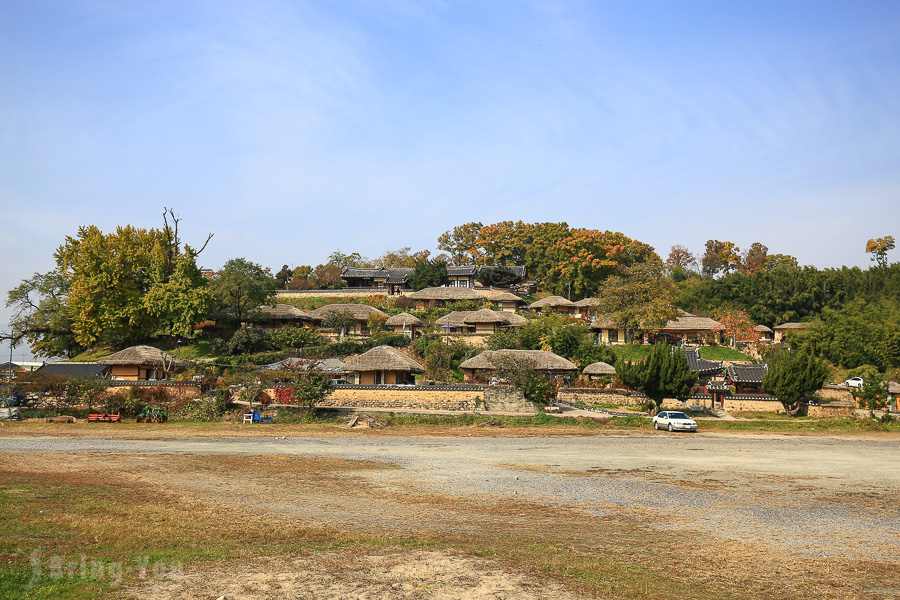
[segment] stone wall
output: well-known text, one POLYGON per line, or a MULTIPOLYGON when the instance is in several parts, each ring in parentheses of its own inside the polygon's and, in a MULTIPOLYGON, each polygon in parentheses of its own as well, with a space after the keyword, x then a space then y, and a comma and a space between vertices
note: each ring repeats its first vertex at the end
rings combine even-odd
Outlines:
POLYGON ((830 402, 823 403, 819 406, 804 406, 801 410, 801 414, 805 414, 811 418, 824 419, 848 419, 854 416, 853 410, 854 404, 847 402, 830 402))
POLYGON ((112 382, 108 392, 119 395, 128 393, 128 388, 133 387, 143 388, 148 387, 164 387, 172 399, 179 400, 194 399, 200 397, 201 393, 200 384, 192 382, 178 382, 160 381, 156 382, 142 381, 117 381, 112 382))
MULTIPOLYGON (((389 295, 389 289, 365 288, 347 288, 343 289, 315 290, 277 290, 275 296, 277 298, 321 297, 333 297, 338 298, 361 297, 365 297, 373 295, 389 295)), ((407 294, 412 290, 407 290, 407 294)))
POLYGON ((731 398, 726 396, 724 403, 724 410, 727 412, 768 412, 778 414, 782 414, 786 413, 783 404, 778 400, 748 400, 731 398))
POLYGON ((641 406, 647 402, 647 397, 641 394, 634 393, 627 390, 615 389, 587 388, 560 388, 558 391, 558 400, 572 404, 576 403, 580 401, 589 404, 597 403, 602 404, 614 404, 622 406, 641 406))
MULTIPOLYGON (((509 386, 478 386, 474 385, 454 386, 405 386, 383 385, 340 385, 327 397, 316 405, 317 407, 374 408, 457 411, 492 411, 534 414, 538 412, 533 404, 525 400, 520 390, 509 386)), ((269 395, 275 397, 274 390, 266 390, 269 395)))

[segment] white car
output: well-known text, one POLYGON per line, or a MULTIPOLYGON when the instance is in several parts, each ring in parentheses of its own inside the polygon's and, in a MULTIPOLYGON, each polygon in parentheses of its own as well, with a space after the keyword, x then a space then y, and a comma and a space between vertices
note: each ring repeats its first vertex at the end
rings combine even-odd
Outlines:
POLYGON ((687 431, 696 432, 698 427, 697 422, 686 415, 685 413, 677 411, 663 411, 653 417, 652 421, 655 429, 666 429, 669 431, 687 431))
POLYGON ((863 378, 856 376, 858 377, 853 377, 845 381, 844 385, 851 387, 860 388, 863 386, 863 378))

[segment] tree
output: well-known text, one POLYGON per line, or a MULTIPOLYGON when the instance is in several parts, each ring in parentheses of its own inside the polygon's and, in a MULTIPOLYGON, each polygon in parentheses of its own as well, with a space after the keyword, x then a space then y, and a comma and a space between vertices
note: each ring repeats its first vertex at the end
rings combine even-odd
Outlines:
POLYGON ((870 410, 882 409, 885 407, 888 395, 888 384, 883 379, 881 373, 874 372, 863 378, 863 386, 852 391, 861 408, 867 408, 870 410))
POLYGON ((364 267, 372 263, 368 259, 355 252, 348 255, 343 253, 339 249, 329 254, 327 264, 338 267, 340 269, 347 267, 364 267))
POLYGON ((558 294, 564 294, 571 289, 572 297, 586 297, 596 295, 602 282, 611 276, 623 273, 625 268, 653 259, 661 261, 652 247, 644 243, 630 238, 618 232, 578 229, 556 242, 550 252, 554 266, 550 269, 546 288, 558 294))
POLYGON ((886 256, 887 252, 895 248, 895 241, 893 236, 888 235, 880 238, 872 239, 868 239, 866 246, 866 252, 872 254, 870 260, 874 262, 879 266, 883 268, 887 268, 888 262, 886 256))
POLYGON ((492 355, 490 361, 494 366, 494 376, 521 390, 526 400, 544 405, 548 404, 552 396, 553 388, 546 378, 540 375, 536 371, 537 364, 535 360, 525 356, 520 356, 506 353, 492 355))
POLYGON ((802 350, 780 350, 768 362, 767 372, 762 381, 762 389, 765 393, 775 396, 787 407, 795 404, 801 399, 821 389, 829 375, 829 370, 825 363, 802 350))
POLYGON ((522 234, 527 225, 522 222, 504 221, 483 227, 479 230, 475 245, 483 250, 477 264, 488 265, 505 265, 510 266, 523 264, 526 256, 526 242, 522 234))
POLYGON ((209 282, 197 266, 195 255, 188 249, 175 259, 175 268, 168 280, 160 282, 150 288, 144 296, 143 304, 148 313, 156 318, 156 331, 178 336, 192 336, 196 324, 205 320, 216 301, 209 287, 209 282))
POLYGON ((70 404, 82 404, 87 406, 88 412, 91 412, 93 405, 103 398, 109 386, 109 381, 97 377, 69 377, 65 383, 65 394, 70 404))
POLYGON ((342 309, 331 309, 323 320, 322 325, 327 328, 334 329, 339 331, 340 340, 343 340, 348 331, 356 325, 356 318, 348 310, 342 309))
POLYGON ((30 279, 26 279, 18 286, 9 291, 6 306, 13 308, 14 312, 9 322, 11 329, 10 342, 14 344, 25 337, 36 355, 48 357, 63 356, 70 358, 83 350, 84 346, 77 341, 73 327, 74 317, 66 301, 68 286, 59 269, 44 274, 35 273, 30 279))
POLYGON ((314 368, 307 364, 305 369, 298 369, 293 372, 293 376, 289 385, 293 388, 292 395, 298 407, 304 408, 310 414, 314 413, 315 405, 331 393, 334 388, 331 374, 314 368))
POLYGON ((227 261, 222 270, 214 276, 211 287, 214 298, 219 309, 230 309, 239 322, 255 308, 267 302, 273 295, 276 288, 276 282, 271 276, 270 271, 257 264, 242 258, 238 258, 227 261))
POLYGON ((482 252, 476 245, 478 234, 483 226, 481 222, 471 222, 463 225, 457 226, 439 236, 437 248, 446 251, 450 257, 450 265, 476 264, 482 252))
POLYGON ((287 284, 293 277, 293 270, 286 264, 276 273, 275 277, 277 284, 277 289, 286 289, 287 284))
POLYGON ((620 328, 628 331, 639 330, 655 331, 662 327, 669 321, 678 317, 679 313, 674 304, 678 297, 678 290, 674 283, 666 276, 665 269, 659 258, 625 268, 621 275, 613 275, 600 286, 598 304, 600 312, 612 318, 620 328))
POLYGON ((409 275, 409 283, 411 288, 416 291, 429 287, 437 287, 449 284, 450 280, 447 274, 447 266, 445 262, 439 261, 430 261, 426 259, 416 264, 414 271, 409 275))
POLYGON ((522 278, 509 268, 501 266, 496 267, 482 267, 479 271, 477 279, 483 285, 489 287, 507 287, 521 282, 522 278))
POLYGON ((738 268, 741 263, 740 249, 732 242, 727 241, 723 242, 716 240, 708 240, 705 247, 706 249, 701 261, 703 274, 709 277, 712 277, 721 272, 728 273, 738 268))
POLYGON ((781 270, 790 272, 799 270, 799 263, 797 258, 790 255, 780 254, 776 254, 767 256, 767 261, 765 267, 765 271, 770 271, 781 270))
POLYGON ((712 318, 724 325, 726 339, 732 340, 732 346, 738 342, 754 342, 760 339, 755 329, 755 325, 744 310, 742 309, 738 311, 730 310, 721 310, 713 314, 712 318))
POLYGON ((767 247, 759 242, 755 242, 743 253, 741 262, 738 266, 739 271, 744 274, 749 275, 764 270, 767 265, 769 260, 767 247))
POLYGON ((335 265, 328 264, 324 265, 318 265, 315 269, 312 276, 313 282, 318 289, 337 289, 345 286, 345 282, 341 278, 342 268, 335 265))
POLYGON ((618 376, 628 388, 644 393, 652 400, 658 410, 663 400, 669 398, 685 401, 690 397, 692 388, 697 379, 697 372, 690 369, 683 353, 665 344, 655 344, 644 361, 636 362, 617 360, 615 368, 618 376))
POLYGON ((687 270, 696 268, 697 262, 697 258, 686 246, 680 245, 672 245, 670 253, 666 261, 667 266, 671 269, 682 269, 687 270))

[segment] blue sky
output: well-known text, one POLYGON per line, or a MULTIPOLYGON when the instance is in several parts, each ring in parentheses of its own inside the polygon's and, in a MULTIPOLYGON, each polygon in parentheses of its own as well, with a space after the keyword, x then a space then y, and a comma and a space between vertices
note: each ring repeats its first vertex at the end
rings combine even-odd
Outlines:
MULTIPOLYGON (((216 233, 200 262, 214 268, 239 255, 269 267, 322 263, 335 248, 372 257, 403 246, 433 249, 441 232, 468 221, 567 221, 570 226, 614 230, 653 245, 663 257, 675 243, 699 252, 708 238, 731 240, 744 248, 756 241, 818 267, 867 264, 866 239, 900 233, 900 8, 897 2, 611 2, 265 1, 157 2, 0 0, 0 210, 5 226, 0 241, 0 287, 4 292, 32 273, 51 269, 53 250, 81 224, 160 226, 163 205, 176 208, 186 242, 195 244, 216 233)), ((0 308, 0 326, 10 313, 0 308)))

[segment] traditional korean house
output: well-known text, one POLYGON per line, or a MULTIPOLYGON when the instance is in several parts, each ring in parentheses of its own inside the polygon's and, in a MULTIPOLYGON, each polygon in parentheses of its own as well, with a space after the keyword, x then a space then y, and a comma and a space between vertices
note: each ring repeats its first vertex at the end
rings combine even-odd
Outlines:
POLYGON ((477 280, 478 267, 474 265, 462 265, 460 266, 447 266, 447 274, 450 280, 449 286, 454 287, 461 287, 474 288, 477 280))
POLYGON ((341 273, 341 279, 346 283, 348 288, 370 289, 385 292, 392 296, 411 289, 408 282, 409 276, 415 270, 411 268, 387 268, 381 267, 369 268, 345 267, 341 273))
POLYGON ((481 288, 477 290, 490 302, 499 308, 499 310, 507 312, 515 312, 527 303, 521 297, 508 291, 485 288, 481 288))
POLYGON ((285 304, 274 304, 272 305, 262 305, 251 311, 247 318, 248 323, 262 328, 271 329, 290 327, 302 327, 304 322, 310 322, 311 318, 303 311, 291 305, 285 304))
POLYGON ((788 322, 777 326, 774 329, 774 341, 779 342, 783 341, 785 336, 789 333, 800 333, 807 329, 812 324, 804 322, 788 322))
POLYGON ((378 346, 360 355, 351 358, 345 361, 345 369, 358 374, 360 385, 381 385, 414 383, 413 373, 424 373, 425 369, 422 365, 397 349, 389 346, 378 346))
POLYGON ((726 370, 726 379, 729 385, 734 386, 736 394, 763 394, 761 388, 763 379, 767 372, 767 364, 739 364, 731 363, 726 370))
POLYGON ((590 327, 591 331, 595 334, 595 343, 600 344, 612 345, 623 344, 627 342, 625 329, 619 327, 617 323, 608 316, 600 315, 592 321, 590 327))
POLYGON ((470 288, 464 287, 431 287, 407 294, 405 296, 417 302, 417 309, 436 308, 443 307, 450 303, 468 300, 479 301, 486 301, 485 296, 480 292, 470 288))
POLYGON ((466 383, 473 383, 489 381, 495 369, 494 361, 504 356, 510 356, 534 362, 536 372, 551 378, 563 375, 577 371, 577 366, 570 361, 549 351, 531 350, 517 350, 505 349, 493 351, 485 351, 463 362, 459 367, 464 371, 466 383))
POLYGON ((599 315, 597 307, 598 299, 589 297, 575 302, 576 310, 577 315, 583 320, 588 321, 599 315))
POLYGON ((668 322, 654 334, 644 334, 641 339, 645 343, 651 343, 660 339, 671 341, 679 341, 683 343, 698 344, 707 344, 720 341, 720 335, 725 329, 724 325, 712 319, 683 312, 682 316, 668 322))
POLYGON ((114 380, 137 381, 148 381, 168 379, 174 374, 176 367, 181 367, 186 364, 177 358, 154 347, 141 345, 127 348, 96 361, 98 365, 109 366, 109 378, 114 380))
POLYGON ((758 341, 774 341, 774 331, 770 328, 764 325, 757 325, 754 329, 758 335, 758 341))
POLYGON ((369 337, 371 334, 368 324, 369 316, 376 314, 387 316, 384 312, 372 306, 363 304, 330 304, 306 313, 310 323, 317 327, 322 328, 324 322, 332 312, 345 312, 354 317, 355 322, 354 326, 348 329, 346 334, 357 337, 369 337))
POLYGON ((528 306, 529 310, 542 313, 555 312, 571 316, 575 316, 577 307, 575 303, 567 299, 560 296, 549 296, 533 303, 528 306))
POLYGON ((585 367, 582 372, 583 377, 593 381, 598 380, 604 377, 610 377, 616 375, 615 367, 605 362, 595 362, 585 367))
POLYGON ((99 378, 104 379, 109 377, 111 367, 108 365, 100 364, 93 362, 59 362, 55 363, 47 363, 36 370, 40 375, 53 376, 88 378, 99 378))
POLYGON ((402 334, 414 339, 420 337, 424 329, 425 323, 418 318, 405 312, 389 317, 384 325, 396 334, 402 334))

